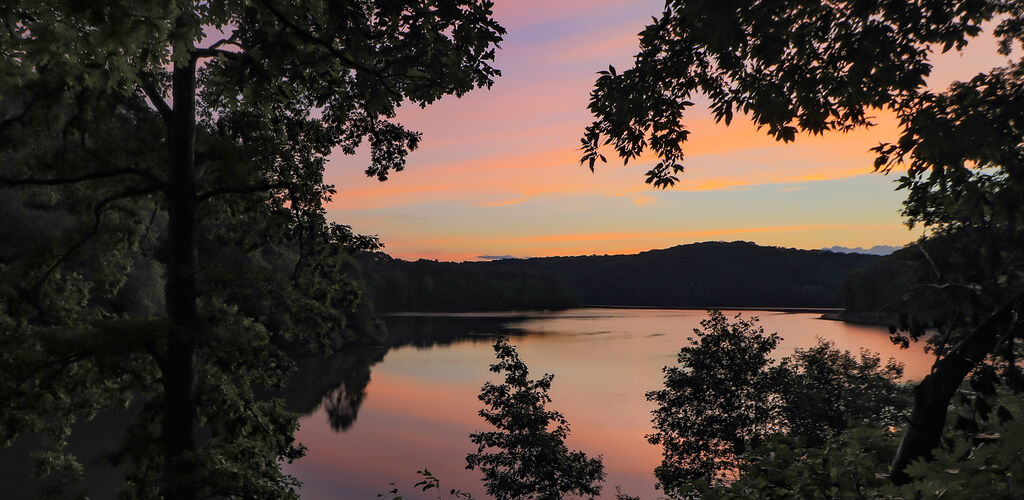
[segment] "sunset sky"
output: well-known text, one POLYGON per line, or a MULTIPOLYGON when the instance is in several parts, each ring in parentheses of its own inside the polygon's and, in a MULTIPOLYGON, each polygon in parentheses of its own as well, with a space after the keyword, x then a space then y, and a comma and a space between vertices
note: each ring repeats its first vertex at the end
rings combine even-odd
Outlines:
MULTIPOLYGON (((870 147, 895 138, 896 126, 890 117, 878 116, 879 126, 845 135, 800 136, 795 143, 779 144, 739 118, 729 127, 714 123, 699 99, 686 120, 691 133, 680 183, 667 190, 655 190, 642 181, 651 161, 625 166, 612 158, 594 174, 579 164, 579 137, 591 118, 586 108, 596 72, 610 65, 625 69, 638 49, 637 33, 661 11, 663 0, 497 0, 494 17, 509 31, 495 62, 503 73, 491 90, 477 90, 460 99, 448 98, 425 109, 411 106, 401 109, 399 122, 424 134, 421 148, 411 154, 406 169, 382 183, 363 174, 369 155, 333 156, 326 176, 339 190, 328 209, 331 220, 352 226, 358 233, 379 235, 390 255, 406 259, 477 260, 484 256, 537 256, 629 253, 704 240, 746 240, 765 245, 807 248, 906 244, 920 233, 908 231, 899 214, 903 193, 893 191, 897 174, 873 174, 870 147)), ((939 55, 929 85, 937 88, 1003 63, 990 36, 984 36, 968 46, 968 52, 939 55)))

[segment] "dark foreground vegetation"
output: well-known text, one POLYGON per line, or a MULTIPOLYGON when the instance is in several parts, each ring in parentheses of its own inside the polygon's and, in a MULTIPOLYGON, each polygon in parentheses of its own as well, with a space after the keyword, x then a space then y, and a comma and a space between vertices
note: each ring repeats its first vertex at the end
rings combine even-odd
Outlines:
MULTIPOLYGON (((1014 498, 1024 485, 1020 441, 1024 426, 1008 417, 1024 409, 1019 399, 1001 390, 992 399, 1001 415, 982 419, 978 427, 949 431, 946 446, 929 461, 916 463, 907 469, 907 481, 895 485, 887 471, 897 449, 900 428, 911 413, 913 384, 901 382, 902 365, 865 350, 855 354, 823 341, 776 361, 771 356, 782 339, 778 333, 765 333, 756 318, 730 317, 712 310, 671 366, 665 367, 664 386, 645 395, 656 404, 649 442, 663 447, 663 460, 654 472, 658 486, 669 498, 740 499, 756 498, 903 499, 948 498, 1014 498)), ((567 450, 563 442, 569 433, 569 423, 556 411, 548 408, 552 374, 531 380, 528 369, 507 340, 501 339, 493 346, 499 361, 490 368, 505 379, 502 384, 485 383, 479 398, 486 406, 480 413, 496 430, 469 436, 479 449, 467 456, 468 468, 481 468, 488 494, 498 499, 541 498, 599 494, 605 486, 601 458, 567 450)), ((467 493, 445 486, 425 468, 419 488, 440 498, 473 498, 467 493)), ((975 409, 961 401, 952 412, 958 422, 977 419, 975 409)), ((616 491, 618 500, 634 499, 626 492, 616 491)), ((400 499, 396 488, 382 496, 400 499)))
POLYGON ((74 425, 111 408, 131 408, 131 424, 109 458, 123 466, 119 495, 128 498, 295 498, 298 484, 280 466, 303 455, 303 447, 293 439, 297 416, 271 395, 284 384, 299 352, 319 352, 379 341, 349 253, 377 248, 379 243, 326 220, 324 205, 335 192, 323 179, 324 164, 333 150, 352 155, 364 143, 370 154, 366 175, 382 180, 404 168, 406 155, 418 146, 421 135, 392 120, 400 103, 425 104, 490 85, 499 72, 490 65, 505 30, 492 19, 489 2, 345 1, 119 1, 34 0, 4 2, 0 49, 0 219, 4 225, 0 274, 0 444, 31 435, 43 441, 34 457, 38 474, 50 477, 49 495, 72 498, 84 494, 78 481, 86 467, 65 447, 74 425))
MULTIPOLYGON (((280 468, 304 453, 293 437, 297 417, 275 396, 302 355, 381 341, 351 254, 379 249, 379 243, 326 220, 324 204, 335 192, 322 178, 327 155, 369 145, 368 175, 383 180, 402 168, 421 136, 392 121, 402 102, 423 105, 489 85, 500 73, 490 65, 505 30, 492 19, 489 1, 132 1, 16 0, 3 3, 0 37, 0 196, 0 444, 33 437, 42 444, 32 458, 52 497, 81 497, 86 465, 66 447, 70 433, 102 412, 121 411, 126 431, 109 456, 124 472, 118 488, 123 498, 295 498, 300 485, 280 468)), ((664 11, 640 34, 640 51, 630 69, 601 71, 589 104, 596 121, 583 133, 581 161, 593 170, 609 153, 628 161, 650 151, 658 158, 645 175, 654 187, 672 186, 683 169, 686 112, 700 96, 724 125, 741 113, 778 141, 868 127, 879 109, 898 117, 899 136, 874 148, 878 171, 900 171, 907 221, 927 228, 929 237, 853 279, 850 288, 874 298, 853 308, 890 314, 896 343, 924 343, 937 357, 931 373, 911 389, 909 407, 895 367, 820 344, 776 365, 765 360, 776 341, 749 321, 713 315, 666 371, 665 388, 647 394, 657 405, 651 439, 666 450, 656 478, 669 496, 713 498, 1019 498, 1022 493, 1024 284, 1024 65, 1019 58, 941 90, 925 86, 933 52, 962 49, 985 26, 992 26, 1004 58, 1024 42, 1024 7, 1019 0, 880 2, 707 2, 667 0, 664 11)), ((563 447, 568 422, 544 406, 550 377, 533 380, 509 344, 497 344, 503 384, 485 385, 483 417, 497 429, 473 435, 480 449, 468 461, 484 473, 489 492, 499 498, 597 493, 602 472, 599 461, 563 447)), ((593 272, 558 259, 493 264, 503 286, 528 293, 534 271, 516 265, 565 266, 565 290, 582 289, 580 302, 627 301, 640 294, 645 306, 699 300, 625 258, 586 257, 606 268, 593 272), (641 277, 634 289, 608 285, 641 277)), ((763 287, 778 270, 729 264, 701 282, 718 302, 762 299, 743 286, 763 287)), ((797 298, 823 293, 825 283, 801 278, 797 298)), ((433 293, 464 293, 457 283, 432 283, 433 293)), ((633 257, 655 261, 679 248, 633 257)), ((685 265, 703 263, 695 246, 685 265)), ((682 266, 671 257, 653 266, 682 266)), ((506 300, 493 288, 487 300, 506 300)))
POLYGON ((488 262, 447 263, 423 260, 411 262, 394 259, 380 253, 361 256, 359 260, 363 274, 376 306, 381 311, 440 311, 557 308, 579 305, 690 307, 780 307, 833 308, 842 306, 843 283, 849 275, 877 261, 877 256, 759 246, 748 242, 705 242, 643 252, 633 255, 613 255, 510 259, 488 262))
MULTIPOLYGON (((606 160, 605 148, 627 162, 649 150, 659 160, 645 175, 653 186, 672 186, 683 169, 683 150, 689 135, 683 116, 699 95, 707 98, 714 117, 728 126, 735 114, 743 114, 778 141, 796 141, 799 134, 840 133, 873 125, 873 112, 884 109, 899 119, 899 136, 874 147, 876 169, 885 173, 905 168, 897 187, 908 194, 903 211, 909 223, 923 225, 945 251, 932 252, 922 243, 925 273, 911 272, 910 286, 899 294, 895 340, 907 344, 933 332, 927 344, 937 357, 932 371, 913 390, 914 403, 888 472, 893 485, 908 484, 913 463, 933 463, 949 450, 950 408, 957 398, 973 409, 968 418, 954 421, 957 428, 975 430, 991 419, 1000 388, 1018 397, 1024 389, 1024 374, 1018 362, 1024 330, 1024 245, 1024 180, 1022 176, 1024 124, 1024 63, 1010 53, 1024 42, 1024 6, 1018 1, 942 2, 844 2, 824 4, 738 3, 729 5, 668 0, 664 13, 641 32, 641 47, 630 69, 602 71, 591 94, 590 109, 596 118, 582 136, 583 162, 592 169, 606 160), (940 90, 927 87, 932 52, 964 48, 989 20, 1007 63, 940 90)), ((986 481, 986 488, 1013 497, 1011 486, 986 481)), ((1001 420, 1014 413, 1004 406, 1001 420)))

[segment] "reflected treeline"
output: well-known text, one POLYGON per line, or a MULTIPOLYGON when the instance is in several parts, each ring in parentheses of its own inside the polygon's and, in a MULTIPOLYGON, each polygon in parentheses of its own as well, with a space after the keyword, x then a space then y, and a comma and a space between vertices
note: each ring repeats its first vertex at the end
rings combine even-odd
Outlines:
POLYGON ((516 321, 533 317, 528 313, 512 315, 483 316, 477 315, 400 315, 388 316, 385 321, 388 332, 388 343, 390 347, 414 346, 418 348, 427 348, 462 341, 493 343, 496 336, 520 336, 526 334, 523 330, 508 326, 516 321))
POLYGON ((497 336, 522 336, 525 331, 507 326, 512 322, 530 317, 526 312, 522 315, 481 316, 461 315, 397 315, 384 318, 389 337, 385 346, 356 346, 339 349, 329 357, 311 355, 296 360, 299 366, 282 395, 290 410, 309 415, 323 407, 332 429, 339 432, 347 430, 354 424, 360 407, 365 397, 373 366, 381 361, 390 349, 407 346, 426 348, 463 341, 492 343, 497 336))
POLYGON ((388 348, 381 346, 358 346, 340 349, 328 357, 312 355, 296 360, 300 368, 293 373, 287 387, 282 395, 289 409, 307 415, 317 410, 321 405, 325 406, 333 429, 341 431, 349 428, 355 420, 358 409, 365 396, 365 390, 370 378, 370 368, 383 359, 388 348))

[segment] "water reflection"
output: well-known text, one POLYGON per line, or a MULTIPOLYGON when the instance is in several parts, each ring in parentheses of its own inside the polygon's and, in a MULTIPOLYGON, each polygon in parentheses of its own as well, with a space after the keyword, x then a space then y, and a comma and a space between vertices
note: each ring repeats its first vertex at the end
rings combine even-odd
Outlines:
MULTIPOLYGON (((650 432, 650 405, 642 395, 661 384, 661 367, 674 362, 675 355, 705 315, 704 311, 596 309, 580 309, 554 312, 391 316, 386 320, 392 341, 365 359, 354 353, 340 364, 348 374, 341 377, 328 370, 317 376, 341 380, 335 386, 322 383, 297 438, 309 447, 308 456, 287 468, 303 482, 303 498, 372 498, 395 480, 407 498, 418 498, 412 490, 416 471, 426 466, 445 481, 444 487, 462 488, 483 497, 478 473, 464 470, 466 453, 472 450, 467 435, 486 426, 476 413, 481 407, 476 397, 484 381, 494 377, 487 369, 494 357, 490 347, 496 334, 511 336, 534 376, 554 372, 551 407, 562 412, 573 426, 569 447, 604 457, 608 478, 606 490, 610 498, 619 484, 625 492, 645 498, 656 498, 652 470, 660 459, 660 449, 646 443, 644 435, 650 432)), ((817 319, 817 314, 754 311, 767 331, 778 331, 784 338, 776 355, 789 355, 795 347, 812 347, 820 336, 856 353, 862 346, 905 362, 907 378, 918 379, 928 372, 932 359, 917 346, 901 352, 890 343, 886 329, 817 319)))
POLYGON ((293 375, 283 395, 289 408, 304 415, 323 412, 332 430, 339 432, 348 430, 355 422, 361 405, 366 396, 366 389, 370 380, 371 368, 382 360, 390 349, 410 346, 419 349, 427 349, 459 342, 483 342, 490 345, 497 336, 517 337, 526 334, 524 330, 508 324, 536 318, 535 314, 510 313, 488 314, 481 315, 396 315, 387 318, 388 342, 386 346, 361 346, 342 349, 327 357, 308 356, 298 361, 299 369, 293 375))
POLYGON ((406 346, 413 346, 419 348, 429 348, 446 345, 461 341, 493 343, 494 336, 514 337, 524 335, 527 331, 514 325, 532 318, 538 318, 541 313, 531 313, 511 312, 509 313, 411 314, 399 314, 388 316, 386 320, 389 346, 394 348, 406 346))
POLYGON ((361 346, 338 351, 328 357, 309 356, 297 361, 299 368, 292 376, 283 396, 288 408, 307 416, 322 409, 326 414, 331 427, 335 431, 344 431, 350 428, 355 421, 360 407, 366 396, 366 388, 370 380, 371 367, 382 360, 387 351, 387 347, 365 347, 361 346))

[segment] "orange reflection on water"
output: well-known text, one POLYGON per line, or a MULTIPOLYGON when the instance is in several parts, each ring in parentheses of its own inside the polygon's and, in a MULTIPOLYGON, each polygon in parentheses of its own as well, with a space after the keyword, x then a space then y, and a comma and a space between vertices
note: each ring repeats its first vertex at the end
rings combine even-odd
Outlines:
MULTIPOLYGON (((309 447, 308 457, 287 468, 304 482, 303 498, 370 498, 388 489, 388 482, 397 482, 405 498, 430 498, 416 495, 411 486, 419 480, 414 471, 427 467, 443 480, 442 489, 459 488, 485 498, 478 472, 464 470, 466 453, 474 451, 468 437, 471 432, 489 429, 480 417, 477 396, 484 381, 496 378, 487 368, 494 360, 489 337, 473 337, 469 339, 424 349, 404 347, 390 351, 381 363, 373 367, 366 397, 353 428, 341 434, 331 430, 322 409, 303 419, 298 439, 309 447)), ((653 470, 660 460, 660 448, 648 444, 643 436, 650 432, 650 405, 643 394, 662 385, 662 366, 675 363, 675 355, 707 313, 696 310, 630 309, 592 309, 548 312, 486 314, 489 327, 482 327, 477 333, 516 333, 512 340, 534 377, 554 373, 550 407, 563 413, 572 426, 568 447, 603 456, 607 477, 604 497, 613 498, 616 485, 621 485, 624 492, 644 498, 655 498, 653 470)), ((916 380, 928 372, 932 359, 919 348, 900 350, 891 344, 886 329, 817 319, 820 314, 753 311, 742 314, 759 316, 766 332, 778 331, 783 338, 776 357, 788 356, 794 348, 815 345, 817 336, 833 341, 838 347, 856 352, 862 347, 881 352, 883 359, 893 356, 906 364, 906 377, 916 380)), ((481 315, 465 314, 441 317, 455 327, 460 321, 481 320, 481 315)))

